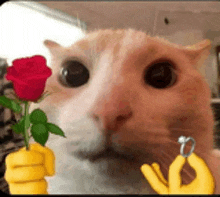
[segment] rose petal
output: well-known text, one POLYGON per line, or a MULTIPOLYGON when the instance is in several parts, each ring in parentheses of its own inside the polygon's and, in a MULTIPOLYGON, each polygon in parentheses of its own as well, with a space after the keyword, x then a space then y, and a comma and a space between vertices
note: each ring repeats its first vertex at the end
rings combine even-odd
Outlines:
POLYGON ((12 67, 9 67, 7 68, 7 72, 6 76, 5 76, 7 80, 12 80, 10 79, 14 76, 17 76, 17 74, 16 70, 12 67))
POLYGON ((46 65, 46 60, 43 56, 37 55, 33 56, 32 58, 35 62, 37 64, 42 65, 46 65))
POLYGON ((39 88, 34 89, 34 88, 29 86, 28 84, 26 85, 21 86, 20 84, 16 83, 14 83, 14 89, 16 94, 21 100, 34 101, 38 100, 44 91, 45 85, 39 88))
POLYGON ((12 62, 13 66, 16 70, 17 71, 22 70, 20 69, 24 69, 24 66, 22 65, 26 65, 28 62, 29 61, 28 58, 20 58, 22 59, 17 59, 12 62))
POLYGON ((35 101, 40 98, 44 90, 47 78, 51 76, 52 75, 52 71, 46 64, 46 60, 43 56, 39 55, 35 55, 35 56, 28 58, 23 58, 14 60, 13 63, 12 67, 8 68, 7 71, 6 79, 12 81, 13 83, 15 92, 20 99, 24 100, 35 101))

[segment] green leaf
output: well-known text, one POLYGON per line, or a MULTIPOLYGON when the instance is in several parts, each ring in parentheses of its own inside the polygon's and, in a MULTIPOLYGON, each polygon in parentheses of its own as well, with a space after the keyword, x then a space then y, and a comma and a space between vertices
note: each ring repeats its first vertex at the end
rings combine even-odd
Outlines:
POLYGON ((11 109, 15 112, 20 112, 22 108, 21 107, 19 104, 12 100, 11 102, 11 106, 12 108, 11 109))
POLYGON ((5 96, 0 96, 0 105, 2 105, 2 106, 10 109, 13 110, 13 111, 18 113, 21 112, 22 107, 16 102, 14 100, 10 99, 5 96))
POLYGON ((47 117, 45 113, 40 109, 38 109, 40 108, 36 109, 33 111, 32 112, 30 115, 30 120, 32 124, 42 123, 46 123, 47 121, 47 117))
MULTIPOLYGON (((24 133, 25 121, 25 117, 23 116, 17 124, 11 126, 11 127, 13 130, 14 131, 17 133, 24 133)), ((27 128, 31 127, 30 126, 30 122, 28 118, 27 124, 27 128)))
POLYGON ((32 136, 36 142, 40 143, 43 147, 48 139, 49 135, 49 133, 47 127, 43 124, 41 123, 37 123, 39 124, 33 124, 31 128, 31 132, 32 136))
POLYGON ((10 108, 11 105, 11 101, 13 101, 5 96, 0 96, 0 104, 4 107, 10 108))
POLYGON ((11 128, 15 133, 19 133, 17 134, 23 133, 24 130, 22 130, 19 124, 14 124, 16 125, 12 125, 11 128))
POLYGON ((52 123, 46 123, 46 126, 50 133, 51 133, 65 137, 66 137, 63 131, 56 125, 52 123))

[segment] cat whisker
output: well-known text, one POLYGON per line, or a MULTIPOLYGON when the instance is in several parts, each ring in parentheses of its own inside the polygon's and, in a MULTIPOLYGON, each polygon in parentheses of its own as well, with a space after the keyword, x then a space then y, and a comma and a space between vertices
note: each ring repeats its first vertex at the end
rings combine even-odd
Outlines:
POLYGON ((169 130, 178 131, 184 131, 182 132, 188 131, 192 131, 192 129, 188 128, 190 129, 186 128, 180 128, 176 127, 178 128, 172 127, 170 128, 169 129, 169 130))
POLYGON ((71 165, 65 170, 71 170, 74 166, 75 165, 71 165))
POLYGON ((59 172, 62 173, 65 171, 64 166, 66 165, 62 164, 59 166, 59 172))

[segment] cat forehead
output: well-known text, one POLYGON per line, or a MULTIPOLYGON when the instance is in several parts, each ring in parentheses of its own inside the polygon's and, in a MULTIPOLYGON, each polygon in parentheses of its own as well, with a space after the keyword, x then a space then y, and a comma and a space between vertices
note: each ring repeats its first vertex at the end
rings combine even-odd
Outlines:
POLYGON ((170 46, 179 48, 181 46, 168 42, 167 40, 157 37, 152 37, 143 32, 134 30, 133 29, 123 30, 112 30, 106 29, 108 30, 101 30, 90 33, 85 36, 85 38, 77 42, 75 45, 76 46, 83 50, 88 50, 92 49, 97 52, 101 52, 101 51, 110 49, 115 48, 114 51, 117 53, 119 50, 119 48, 123 48, 128 50, 146 47, 148 48, 149 52, 156 52, 158 48, 158 46, 164 45, 165 46, 170 46))

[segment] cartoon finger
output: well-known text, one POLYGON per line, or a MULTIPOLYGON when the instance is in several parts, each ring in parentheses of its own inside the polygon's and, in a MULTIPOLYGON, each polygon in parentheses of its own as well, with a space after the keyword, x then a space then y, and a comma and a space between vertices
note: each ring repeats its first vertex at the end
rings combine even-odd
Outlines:
POLYGON ((11 182, 15 182, 31 180, 35 180, 44 177, 46 173, 43 164, 44 157, 38 152, 31 150, 33 151, 25 151, 19 150, 19 151, 12 153, 9 154, 6 158, 6 167, 5 178, 8 183, 11 182), (35 176, 30 175, 32 172, 35 176))
MULTIPOLYGON (((34 150, 37 151, 43 155, 44 161, 44 165, 46 169, 46 176, 53 176, 55 173, 55 157, 53 151, 48 148, 41 145, 37 143, 33 144, 30 145, 30 150, 34 150)), ((22 148, 22 149, 26 149, 24 148, 26 147, 22 148)))
MULTIPOLYGON (((194 169, 196 173, 196 177, 194 181, 194 188, 196 188, 198 193, 203 194, 213 194, 215 186, 214 178, 212 175, 212 174, 204 160, 198 156, 194 153, 192 153, 187 159, 191 167, 194 169)), ((193 182, 192 183, 193 185, 193 182)))
POLYGON ((185 164, 186 160, 186 158, 181 155, 178 155, 171 165, 170 164, 169 171, 168 179, 169 183, 169 189, 170 193, 171 193, 175 192, 174 193, 179 191, 182 180, 181 179, 180 173, 184 164, 185 164))
POLYGON ((40 180, 35 182, 34 181, 30 182, 18 183, 13 183, 9 184, 9 187, 11 194, 48 194, 47 189, 47 181, 46 183, 45 179, 40 180))
POLYGON ((209 169, 203 159, 198 156, 194 153, 192 153, 187 159, 191 167, 196 171, 197 177, 197 178, 202 179, 206 177, 206 176, 210 176, 211 173, 209 169))
POLYGON ((5 180, 9 183, 14 183, 23 182, 39 180, 43 179, 46 173, 45 168, 43 165, 38 165, 36 166, 30 166, 20 167, 10 168, 6 169, 5 176, 5 180))
POLYGON ((7 156, 5 161, 6 163, 6 167, 11 168, 22 166, 40 165, 42 165, 44 161, 44 157, 39 153, 35 151, 23 151, 19 150, 19 151, 12 153, 11 153, 7 156))
POLYGON ((168 194, 168 189, 160 179, 157 175, 155 171, 154 171, 152 167, 146 164, 145 164, 141 166, 141 170, 145 177, 148 181, 152 188, 159 194, 168 194))
POLYGON ((168 186, 168 182, 167 181, 164 177, 160 169, 160 167, 158 163, 154 162, 151 166, 156 173, 157 175, 163 183, 164 185, 168 186))

